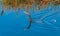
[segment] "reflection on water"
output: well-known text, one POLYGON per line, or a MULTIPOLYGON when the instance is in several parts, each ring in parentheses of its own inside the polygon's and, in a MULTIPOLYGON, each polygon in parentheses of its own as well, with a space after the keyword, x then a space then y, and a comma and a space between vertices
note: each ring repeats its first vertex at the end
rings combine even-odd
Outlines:
MULTIPOLYGON (((29 22, 29 16, 28 16, 24 13, 25 9, 24 10, 18 11, 19 13, 18 13, 18 17, 16 18, 15 14, 16 15, 15 11, 14 10, 11 10, 12 12, 10 13, 10 11, 7 10, 5 12, 9 12, 9 13, 7 13, 8 15, 4 14, 4 16, 0 16, 0 29, 2 29, 0 31, 1 32, 1 35, 4 34, 3 36, 6 35, 9 36, 10 34, 14 36, 16 36, 17 33, 17 36, 21 36, 21 34, 24 34, 24 35, 22 35, 23 36, 27 35, 28 36, 27 34, 29 34, 30 36, 32 36, 32 34, 35 32, 34 36, 36 36, 37 34, 45 34, 42 36, 47 35, 48 36, 54 35, 57 36, 57 33, 60 33, 60 27, 59 26, 60 26, 60 24, 59 24, 60 22, 57 22, 57 21, 60 21, 60 18, 58 14, 60 14, 60 9, 59 9, 60 7, 59 8, 57 7, 57 9, 56 10, 58 10, 58 11, 54 12, 54 10, 52 10, 53 8, 49 8, 50 9, 47 8, 37 12, 36 10, 34 10, 34 14, 32 10, 30 11, 32 16, 31 16, 33 20, 32 24, 29 30, 24 30, 26 28, 26 26, 28 26, 30 22, 29 22), (49 33, 50 35, 48 35, 49 33), (38 33, 35 33, 38 32, 38 33), (59 31, 59 32, 58 31, 59 31), (30 34, 31 34, 31 35, 30 34)), ((0 11, 1 11, 1 8, 0 11)), ((39 35, 40 36, 40 35, 39 35)))

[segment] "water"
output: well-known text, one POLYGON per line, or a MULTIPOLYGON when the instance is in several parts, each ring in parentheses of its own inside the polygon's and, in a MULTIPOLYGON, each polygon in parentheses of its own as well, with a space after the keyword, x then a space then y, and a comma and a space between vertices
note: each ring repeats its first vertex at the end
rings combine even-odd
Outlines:
MULTIPOLYGON (((34 21, 36 21, 36 23, 32 23, 32 25, 30 29, 28 30, 24 30, 29 24, 29 16, 28 16, 22 12, 24 12, 24 10, 18 11, 19 13, 18 12, 18 17, 16 17, 16 15, 15 11, 11 10, 11 11, 6 10, 4 15, 2 16, 0 16, 0 36, 60 36, 60 7, 58 7, 55 9, 59 11, 54 12, 53 9, 54 8, 49 8, 48 10, 48 8, 40 11, 36 11, 36 8, 34 11, 36 13, 31 13, 33 20, 34 21), (44 19, 42 21, 40 18, 43 17, 44 19), (46 18, 45 18, 42 16, 47 16, 46 18), (50 15, 48 16, 46 15, 50 15), (39 18, 37 17, 41 17, 39 18), (54 15, 54 13, 55 13, 55 14, 54 15), (34 19, 35 18, 37 19, 34 19)), ((3 8, 0 8, 0 12, 1 10, 3 8)), ((32 9, 31 12, 33 12, 33 11, 32 9)))

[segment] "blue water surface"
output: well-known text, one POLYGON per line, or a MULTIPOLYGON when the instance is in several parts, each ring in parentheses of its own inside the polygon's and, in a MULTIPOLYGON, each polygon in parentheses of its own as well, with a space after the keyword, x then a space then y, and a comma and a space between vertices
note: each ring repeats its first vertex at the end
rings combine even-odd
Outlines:
MULTIPOLYGON (((23 12, 26 10, 18 10, 19 14, 18 12, 18 17, 16 17, 16 14, 14 10, 8 11, 10 10, 5 10, 5 12, 3 16, 0 16, 0 36, 60 36, 60 7, 56 7, 56 11, 54 11, 54 8, 50 7, 49 8, 43 9, 42 9, 39 11, 38 12, 35 8, 34 12, 33 10, 30 10, 33 20, 33 21, 37 21, 37 23, 32 23, 32 25, 29 30, 24 30, 29 24, 29 16, 28 16, 23 12), (46 17, 42 20, 40 18, 44 17, 42 16, 48 16, 46 17), (35 19, 34 20, 34 18, 35 18, 35 19)), ((2 9, 1 7, 0 10, 0 14, 2 10, 2 9)))

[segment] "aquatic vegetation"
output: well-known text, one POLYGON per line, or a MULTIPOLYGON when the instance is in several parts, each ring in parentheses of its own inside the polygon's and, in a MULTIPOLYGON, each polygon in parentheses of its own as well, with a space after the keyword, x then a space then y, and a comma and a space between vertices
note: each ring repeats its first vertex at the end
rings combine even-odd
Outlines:
MULTIPOLYGON (((32 20, 30 12, 29 14, 29 9, 32 8, 34 10, 33 6, 36 6, 35 10, 36 8, 38 10, 43 9, 48 7, 46 6, 50 6, 48 5, 52 6, 53 5, 53 7, 57 7, 55 6, 60 5, 60 0, 0 0, 1 2, 0 3, 2 3, 1 6, 2 4, 2 8, 1 17, 4 13, 5 8, 6 9, 10 9, 8 10, 12 9, 16 10, 16 8, 19 8, 19 11, 21 9, 25 9, 23 8, 27 9, 25 13, 26 14, 30 17, 30 23, 28 27, 26 28, 29 29, 31 25, 33 20, 32 20), (53 4, 51 5, 49 4, 53 4)), ((18 12, 16 12, 17 17, 18 16, 18 12)))
POLYGON ((37 5, 37 8, 42 7, 40 8, 46 7, 50 4, 48 3, 51 3, 52 1, 53 5, 59 5, 60 4, 60 0, 1 0, 2 3, 3 1, 3 9, 5 9, 11 7, 14 9, 16 9, 18 6, 19 9, 24 8, 30 8, 34 5, 37 5))

